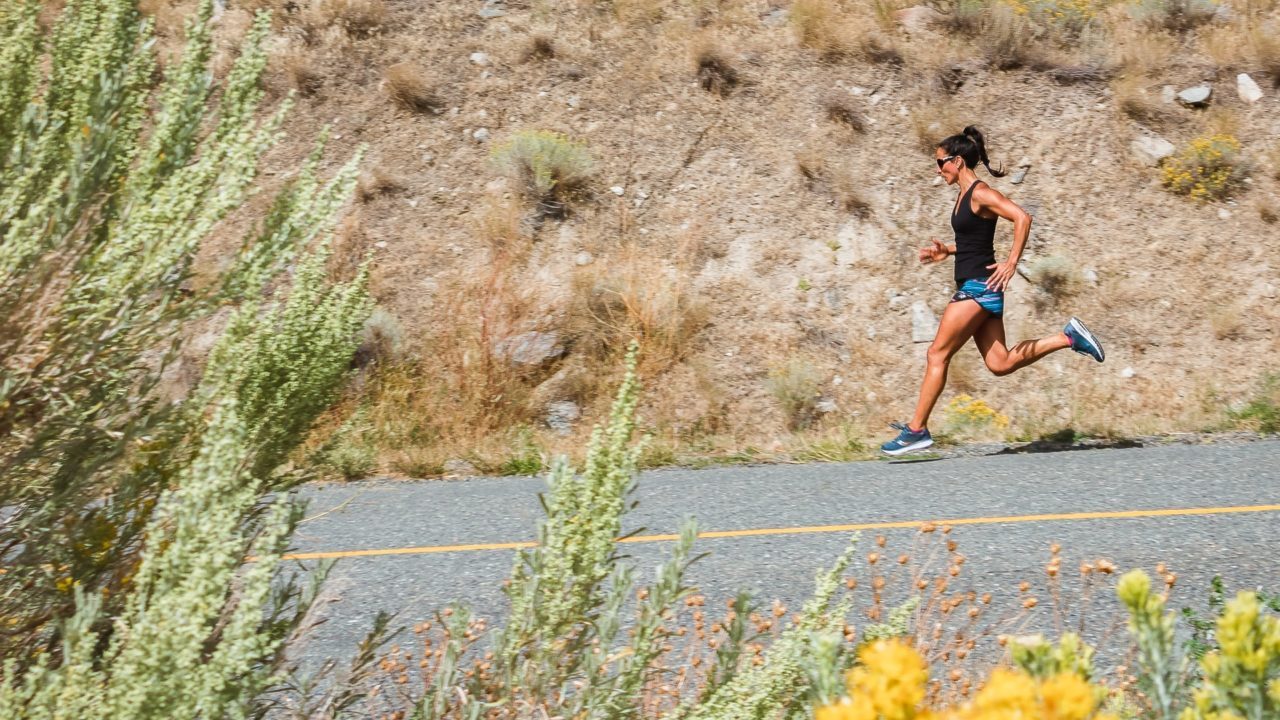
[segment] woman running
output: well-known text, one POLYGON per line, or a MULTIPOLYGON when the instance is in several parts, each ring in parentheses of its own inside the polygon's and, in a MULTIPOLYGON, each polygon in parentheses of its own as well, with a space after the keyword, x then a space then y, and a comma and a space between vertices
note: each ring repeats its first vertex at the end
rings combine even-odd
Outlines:
POLYGON ((955 277, 958 288, 945 311, 927 355, 927 365, 915 413, 907 424, 894 423, 900 434, 880 447, 884 453, 894 456, 928 447, 934 443, 927 428, 928 419, 945 384, 949 360, 972 336, 988 369, 995 375, 1003 376, 1033 363, 1051 353, 1068 347, 1101 363, 1105 357, 1101 345, 1080 320, 1072 316, 1061 333, 1007 347, 1002 319, 1004 290, 1014 274, 1030 230, 1032 216, 996 190, 977 178, 975 170, 980 161, 995 178, 1006 174, 990 167, 982 134, 971 125, 961 133, 942 140, 936 151, 937 172, 948 184, 959 186, 959 196, 950 216, 956 242, 949 246, 931 238, 932 246, 919 250, 919 260, 926 265, 956 255, 955 277), (1008 260, 996 263, 993 243, 996 224, 1001 217, 1014 222, 1014 240, 1008 260))

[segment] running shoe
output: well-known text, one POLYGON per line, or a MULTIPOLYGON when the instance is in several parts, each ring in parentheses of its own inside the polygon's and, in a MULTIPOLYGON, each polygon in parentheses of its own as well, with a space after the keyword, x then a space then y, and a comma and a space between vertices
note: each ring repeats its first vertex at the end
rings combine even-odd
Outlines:
POLYGON ((927 448, 933 444, 932 438, 927 428, 916 431, 911 430, 907 424, 892 423, 891 426, 900 430, 899 434, 895 439, 885 443, 881 447, 882 452, 891 456, 896 456, 913 451, 927 448))
POLYGON ((1073 316, 1062 330, 1071 342, 1071 349, 1081 354, 1087 355, 1099 362, 1103 362, 1105 355, 1101 344, 1097 339, 1079 319, 1073 316))

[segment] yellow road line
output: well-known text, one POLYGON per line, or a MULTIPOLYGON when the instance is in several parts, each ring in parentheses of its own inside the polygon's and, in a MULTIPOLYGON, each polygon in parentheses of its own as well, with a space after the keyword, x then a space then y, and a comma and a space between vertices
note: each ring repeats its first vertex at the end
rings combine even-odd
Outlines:
MULTIPOLYGON (((916 528, 929 523, 954 526, 1086 520, 1149 518, 1255 513, 1280 511, 1280 504, 1242 506, 1043 514, 848 524, 699 532, 698 539, 708 539, 824 533, 916 528)), ((522 542, 466 544, 321 552, 296 553, 285 555, 285 559, 304 560, 502 550, 534 547, 535 542, 522 542)), ((674 541, 680 537, 675 534, 657 534, 622 538, 619 543, 640 543, 674 541)))

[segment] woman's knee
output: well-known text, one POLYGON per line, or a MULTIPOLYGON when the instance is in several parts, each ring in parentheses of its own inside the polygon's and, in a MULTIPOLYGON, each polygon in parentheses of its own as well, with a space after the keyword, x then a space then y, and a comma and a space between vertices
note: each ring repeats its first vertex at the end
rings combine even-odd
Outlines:
POLYGON ((927 364, 933 366, 946 366, 951 359, 952 353, 944 348, 935 344, 930 346, 927 352, 926 357, 927 364))
POLYGON ((1014 372, 1017 368, 1015 364, 1007 358, 988 360, 986 364, 990 372, 996 376, 1005 376, 1014 372))

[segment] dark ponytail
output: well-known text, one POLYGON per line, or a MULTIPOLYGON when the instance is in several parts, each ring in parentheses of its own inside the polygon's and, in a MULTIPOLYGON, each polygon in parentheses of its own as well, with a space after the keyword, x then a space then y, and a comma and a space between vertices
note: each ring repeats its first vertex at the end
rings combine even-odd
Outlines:
POLYGON ((970 168, 976 168, 979 163, 985 166, 990 174, 995 177, 1001 177, 1007 174, 1002 165, 996 168, 992 168, 986 151, 984 138, 981 132, 974 126, 970 125, 964 128, 961 134, 951 136, 943 140, 939 145, 947 154, 961 156, 970 168))

